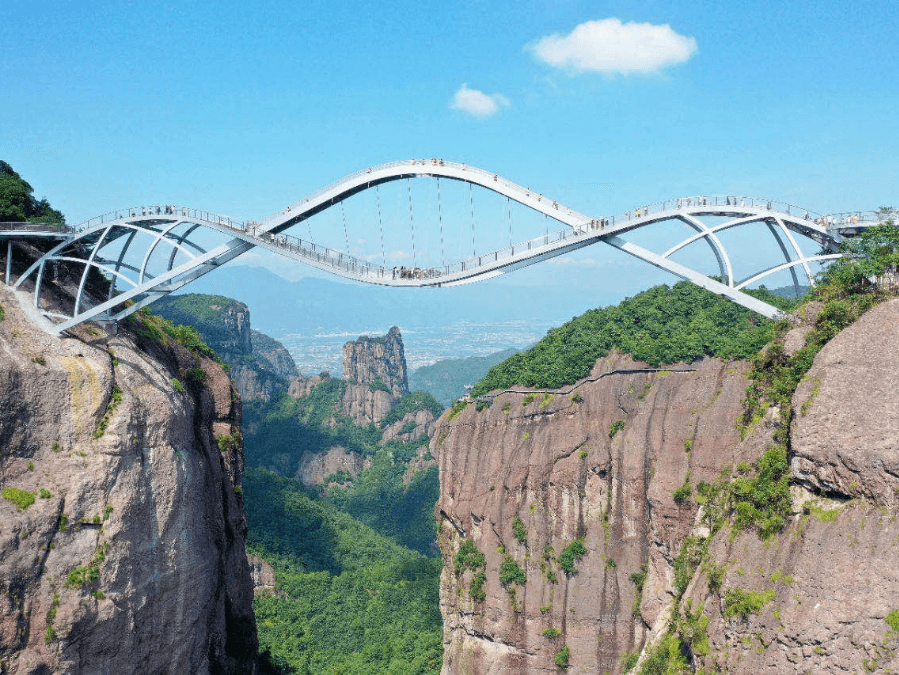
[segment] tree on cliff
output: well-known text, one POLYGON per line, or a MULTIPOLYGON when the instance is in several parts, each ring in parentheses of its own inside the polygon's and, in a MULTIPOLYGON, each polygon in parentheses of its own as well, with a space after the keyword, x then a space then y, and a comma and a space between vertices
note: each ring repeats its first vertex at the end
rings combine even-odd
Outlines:
POLYGON ((858 236, 845 239, 840 245, 840 251, 845 256, 830 265, 821 275, 822 279, 844 293, 855 293, 863 290, 877 277, 888 271, 895 272, 899 262, 899 228, 894 225, 892 220, 886 223, 865 229, 858 236))
POLYGON ((61 212, 51 207, 46 197, 39 200, 34 198, 32 186, 21 177, 7 162, 0 160, 0 221, 21 222, 41 222, 61 225, 65 224, 65 218, 61 212))

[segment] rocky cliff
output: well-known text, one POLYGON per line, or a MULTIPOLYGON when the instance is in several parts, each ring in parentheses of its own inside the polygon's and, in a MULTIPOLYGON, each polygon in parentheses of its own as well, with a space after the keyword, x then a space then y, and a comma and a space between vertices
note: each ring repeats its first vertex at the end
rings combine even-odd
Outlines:
POLYGON ((281 343, 251 327, 250 312, 245 304, 227 297, 201 294, 189 294, 164 298, 155 304, 153 310, 174 323, 194 326, 204 340, 230 368, 230 375, 244 401, 259 400, 268 401, 284 392, 292 379, 298 377, 299 373, 291 356, 281 343))
POLYGON ((243 465, 240 401, 217 362, 191 353, 141 316, 112 336, 89 324, 78 328, 73 337, 55 338, 37 329, 6 287, 0 287, 0 303, 6 312, 0 324, 0 528, 0 668, 7 673, 77 672, 254 672, 257 647, 256 630, 252 607, 253 587, 244 546, 246 525, 240 488, 243 465))
POLYGON ((343 377, 345 381, 368 385, 382 384, 392 396, 398 398, 409 393, 406 363, 402 338, 399 328, 394 325, 384 337, 363 337, 345 344, 343 350, 343 377))
MULTIPOLYGON (((714 487, 745 473, 775 440, 777 411, 771 410, 742 440, 735 423, 743 410, 748 364, 711 359, 657 370, 615 354, 597 361, 590 377, 575 388, 545 392, 510 391, 498 394, 490 406, 472 404, 440 418, 430 448, 440 467, 441 494, 436 509, 444 567, 439 598, 444 619, 444 673, 552 672, 565 663, 570 672, 620 673, 643 653, 638 668, 649 667, 672 628, 689 637, 671 657, 684 659, 684 672, 860 672, 899 666, 899 528, 896 524, 899 424, 890 395, 899 372, 898 303, 894 301, 874 308, 825 347, 794 396, 791 457, 793 507, 784 529, 766 540, 730 525, 713 534, 706 525, 714 487)), ((801 343, 807 328, 799 327, 786 340, 801 343)))

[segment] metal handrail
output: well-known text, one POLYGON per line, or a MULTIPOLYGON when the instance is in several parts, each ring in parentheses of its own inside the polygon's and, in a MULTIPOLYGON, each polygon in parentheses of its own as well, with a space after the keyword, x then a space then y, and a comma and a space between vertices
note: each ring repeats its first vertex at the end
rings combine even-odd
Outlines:
POLYGON ((0 231, 13 231, 26 230, 36 232, 49 232, 74 233, 74 229, 66 225, 60 225, 49 223, 6 222, 0 222, 0 231))

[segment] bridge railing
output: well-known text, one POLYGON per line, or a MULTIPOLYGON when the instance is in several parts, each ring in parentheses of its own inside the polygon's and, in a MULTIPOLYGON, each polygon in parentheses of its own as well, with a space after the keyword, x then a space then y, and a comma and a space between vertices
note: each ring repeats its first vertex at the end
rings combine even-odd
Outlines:
POLYGON ((45 223, 9 222, 0 222, 0 231, 14 231, 25 230, 37 232, 47 232, 54 233, 59 232, 68 233, 75 232, 71 226, 45 223))
POLYGON ((247 223, 238 219, 204 210, 182 206, 154 204, 138 206, 110 211, 76 225, 73 229, 80 232, 92 227, 109 223, 126 218, 136 218, 158 216, 166 218, 179 217, 185 217, 226 226, 231 228, 245 231, 247 223))
MULTIPOLYGON (((343 184, 372 173, 388 169, 400 167, 450 167, 480 178, 485 183, 493 182, 504 187, 510 192, 516 193, 525 198, 534 197, 545 199, 541 194, 485 170, 467 165, 435 158, 421 159, 403 160, 386 163, 357 171, 309 194, 285 208, 264 218, 261 222, 265 224, 282 218, 291 212, 302 208, 303 205, 316 199, 336 189, 343 184)), ((557 208, 564 208, 568 215, 573 215, 587 221, 587 217, 559 204, 557 208)))

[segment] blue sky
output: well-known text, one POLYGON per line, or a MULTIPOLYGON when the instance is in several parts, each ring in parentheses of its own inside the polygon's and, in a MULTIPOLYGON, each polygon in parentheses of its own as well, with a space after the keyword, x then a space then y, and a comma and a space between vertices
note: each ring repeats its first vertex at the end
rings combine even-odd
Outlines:
MULTIPOLYGON (((821 212, 871 208, 896 202, 899 144, 899 5, 893 2, 500 2, 203 2, 181 3, 5 2, 0 9, 0 80, 4 94, 0 114, 0 154, 74 223, 110 209, 148 202, 188 204, 244 218, 259 218, 338 178, 363 167, 399 158, 440 157, 477 165, 534 188, 588 215, 618 212, 645 202, 696 193, 736 193, 778 198, 821 212), (603 60, 590 52, 598 38, 619 36, 610 18, 636 30, 638 40, 603 60), (659 38, 654 53, 639 36, 659 38), (462 107, 453 103, 464 84, 462 107), (580 44, 570 36, 580 26, 580 44)), ((574 260, 642 267, 618 254, 592 252, 574 260)), ((551 279, 552 271, 523 271, 520 282, 551 279)))

